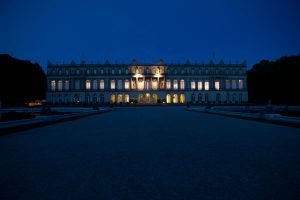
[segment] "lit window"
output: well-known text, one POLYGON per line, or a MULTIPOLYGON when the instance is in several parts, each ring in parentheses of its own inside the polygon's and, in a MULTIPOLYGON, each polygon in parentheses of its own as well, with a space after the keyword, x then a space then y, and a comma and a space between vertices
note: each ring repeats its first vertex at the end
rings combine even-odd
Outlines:
POLYGON ((122 88, 122 80, 118 80, 118 85, 117 86, 118 90, 121 90, 122 88))
POLYGON ((112 94, 111 97, 111 103, 114 104, 116 99, 114 94, 112 94))
POLYGON ((56 87, 56 82, 57 81, 53 80, 51 82, 51 90, 54 91, 55 91, 56 87))
POLYGON ((232 80, 232 89, 236 89, 236 80, 232 80))
POLYGON ((176 90, 178 89, 178 82, 179 81, 175 80, 173 82, 173 89, 176 90))
POLYGON ((203 88, 202 81, 198 81, 198 90, 202 90, 203 88))
POLYGON ((100 89, 103 90, 104 88, 104 80, 100 80, 100 89))
POLYGON ((65 90, 69 90, 69 80, 65 80, 65 85, 64 83, 65 89, 65 90))
POLYGON ((185 84, 184 80, 180 80, 180 89, 183 90, 185 89, 185 84))
POLYGON ((158 88, 158 82, 155 78, 153 81, 152 79, 152 88, 153 90, 157 90, 158 88))
POLYGON ((127 80, 125 80, 125 89, 127 89, 128 91, 129 87, 129 81, 127 80))
POLYGON ((196 86, 195 81, 191 81, 191 90, 195 90, 196 86))
POLYGON ((80 80, 76 80, 75 83, 75 89, 78 90, 80 89, 80 80))
POLYGON ((170 80, 166 80, 166 89, 169 90, 171 89, 171 81, 170 80))
POLYGON ((138 81, 138 90, 144 90, 144 80, 141 78, 139 78, 138 81))
POLYGON ((62 80, 59 80, 58 83, 58 91, 62 91, 62 80))
POLYGON ((215 81, 215 88, 216 90, 220 90, 220 81, 215 81))
POLYGON ((115 80, 111 80, 111 89, 113 89, 114 91, 115 87, 115 80))
POLYGON ((93 90, 97 90, 97 80, 93 80, 93 90))
POLYGON ((226 89, 230 89, 230 81, 228 80, 225 81, 226 89))
POLYGON ((205 81, 204 88, 206 91, 209 90, 209 81, 205 81))
POLYGON ((239 84, 239 88, 240 90, 243 89, 243 80, 239 80, 238 83, 239 84))
POLYGON ((91 86, 90 80, 86 80, 86 89, 89 90, 90 90, 91 86))
POLYGON ((166 96, 166 103, 169 103, 167 104, 171 103, 171 96, 172 95, 168 94, 166 96))
POLYGON ((125 94, 125 103, 129 103, 130 98, 129 100, 129 94, 125 94))

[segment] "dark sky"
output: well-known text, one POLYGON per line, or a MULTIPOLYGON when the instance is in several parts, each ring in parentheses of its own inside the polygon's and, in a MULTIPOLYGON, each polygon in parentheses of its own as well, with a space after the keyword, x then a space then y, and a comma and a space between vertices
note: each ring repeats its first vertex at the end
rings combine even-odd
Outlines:
POLYGON ((109 59, 111 63, 128 63, 134 58, 143 63, 155 63, 160 57, 168 63, 182 63, 189 58, 191 62, 206 63, 213 57, 215 51, 215 61, 218 62, 222 59, 227 63, 241 62, 246 59, 249 67, 263 59, 275 59, 285 55, 294 55, 300 53, 300 1, 292 0, 183 0, 152 0, 148 1, 138 0, 96 0, 92 1, 58 0, 0 0, 0 53, 8 53, 17 58, 28 59, 41 64, 45 68, 48 60, 54 63, 69 63, 72 59, 79 63, 82 59, 89 63, 103 63, 105 59, 109 59))

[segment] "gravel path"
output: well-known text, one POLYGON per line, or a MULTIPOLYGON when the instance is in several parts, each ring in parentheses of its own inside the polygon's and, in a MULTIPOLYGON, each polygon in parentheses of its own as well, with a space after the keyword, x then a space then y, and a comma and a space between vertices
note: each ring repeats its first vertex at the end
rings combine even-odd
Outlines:
POLYGON ((284 199, 300 199, 300 129, 206 114, 184 111, 184 107, 139 107, 137 108, 119 108, 114 112, 87 117, 82 119, 30 130, 0 137, 0 199, 50 200, 71 199, 97 199, 101 200, 112 199, 120 200, 175 199, 284 199))

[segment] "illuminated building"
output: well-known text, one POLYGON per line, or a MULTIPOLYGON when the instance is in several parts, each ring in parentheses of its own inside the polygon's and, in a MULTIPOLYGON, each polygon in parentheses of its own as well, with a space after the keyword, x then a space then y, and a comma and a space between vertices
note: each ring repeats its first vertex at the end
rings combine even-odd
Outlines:
POLYGON ((107 62, 104 64, 87 64, 83 62, 79 64, 74 63, 57 65, 49 63, 47 71, 48 86, 47 99, 48 103, 59 104, 112 104, 131 104, 135 103, 140 104, 157 104, 161 103, 170 104, 184 104, 188 102, 195 104, 205 104, 209 103, 218 104, 246 103, 248 99, 248 94, 246 86, 246 62, 239 64, 225 64, 222 60, 219 64, 215 64, 211 61, 207 64, 192 64, 187 61, 186 64, 166 64, 161 60, 156 64, 140 64, 134 59, 131 64, 110 64, 107 62))

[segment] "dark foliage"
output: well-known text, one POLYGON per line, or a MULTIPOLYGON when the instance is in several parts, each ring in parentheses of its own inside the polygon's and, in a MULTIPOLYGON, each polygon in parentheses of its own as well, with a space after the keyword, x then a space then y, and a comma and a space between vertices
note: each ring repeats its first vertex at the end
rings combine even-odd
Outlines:
POLYGON ((16 59, 6 54, 0 56, 0 100, 2 101, 3 105, 10 106, 24 105, 25 102, 38 99, 40 100, 45 99, 47 85, 46 84, 46 76, 44 72, 38 63, 33 64, 29 61, 25 61, 16 59))
POLYGON ((273 62, 271 61, 263 60, 259 63, 254 65, 251 70, 247 71, 248 79, 248 84, 249 102, 252 103, 264 104, 271 100, 272 104, 300 105, 300 100, 299 83, 298 79, 300 72, 300 55, 296 56, 286 57, 281 57, 280 59, 273 62))

